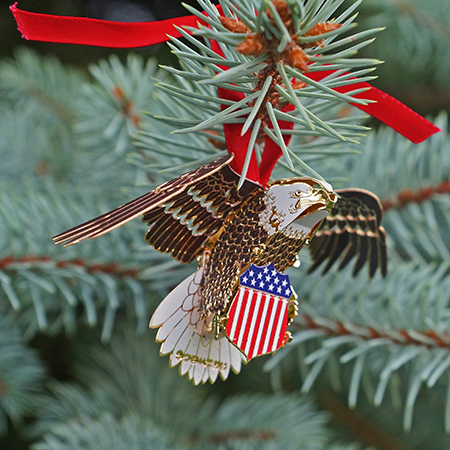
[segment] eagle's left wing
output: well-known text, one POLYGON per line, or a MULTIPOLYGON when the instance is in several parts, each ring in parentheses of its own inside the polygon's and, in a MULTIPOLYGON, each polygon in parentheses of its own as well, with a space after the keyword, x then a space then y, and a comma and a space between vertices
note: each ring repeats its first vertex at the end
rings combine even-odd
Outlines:
POLYGON ((164 203, 185 192, 195 183, 199 182, 216 173, 229 164, 233 160, 233 155, 229 154, 182 175, 159 186, 154 190, 115 209, 99 216, 60 234, 52 238, 56 244, 63 243, 68 246, 78 243, 87 238, 92 239, 99 237, 128 222, 153 210, 164 203))
POLYGON ((387 272, 387 258, 386 235, 385 231, 381 224, 383 212, 381 204, 377 196, 368 191, 360 189, 345 189, 336 191, 339 198, 331 213, 326 217, 309 245, 313 263, 308 272, 313 271, 325 261, 328 261, 322 273, 327 272, 334 263, 340 258, 339 265, 339 270, 343 269, 352 259, 356 258, 353 272, 354 276, 360 271, 367 261, 369 265, 369 274, 372 278, 378 268, 384 277, 387 272))
POLYGON ((52 238, 56 244, 63 243, 67 246, 75 244, 87 238, 94 239, 140 216, 150 227, 144 239, 158 251, 169 254, 182 263, 188 263, 201 254, 208 238, 216 233, 223 225, 229 215, 234 213, 253 191, 262 191, 261 187, 247 180, 239 190, 238 187, 239 176, 228 167, 233 158, 233 154, 229 154, 189 172, 158 187, 152 191, 113 210, 52 238))

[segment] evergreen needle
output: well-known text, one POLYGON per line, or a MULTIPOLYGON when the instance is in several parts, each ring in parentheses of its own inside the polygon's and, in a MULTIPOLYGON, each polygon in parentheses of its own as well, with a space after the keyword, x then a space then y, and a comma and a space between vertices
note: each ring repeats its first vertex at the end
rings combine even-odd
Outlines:
POLYGON ((264 128, 266 133, 280 146, 289 166, 289 167, 293 168, 293 164, 286 145, 277 120, 272 104, 269 102, 266 103, 266 108, 273 127, 275 133, 275 137, 272 131, 267 127, 264 128))
POLYGON ((299 79, 317 88, 318 89, 323 91, 343 100, 348 103, 353 103, 363 105, 367 105, 368 102, 364 100, 350 97, 349 95, 343 94, 339 92, 332 89, 325 85, 315 81, 308 77, 307 77, 298 71, 287 67, 286 70, 299 79))
POLYGON ((272 82, 273 77, 268 76, 265 81, 260 91, 259 90, 259 95, 254 104, 252 110, 243 126, 241 133, 241 137, 247 132, 259 110, 261 105, 265 98, 268 90, 272 82))
POLYGON ((249 74, 254 74, 267 67, 267 63, 264 61, 268 58, 266 55, 262 55, 245 63, 236 66, 227 70, 224 70, 216 75, 212 79, 200 81, 204 84, 213 84, 217 82, 226 82, 233 83, 244 75, 249 74))
MULTIPOLYGON (((292 86, 291 81, 288 77, 284 68, 284 66, 281 62, 277 62, 277 67, 282 78, 284 84, 289 94, 289 98, 290 102, 294 105, 302 116, 309 129, 313 131, 315 129, 313 124, 300 101, 297 96, 297 94, 294 90, 292 86)), ((278 93, 281 91, 277 89, 278 93)))
POLYGON ((254 148, 260 129, 262 123, 260 119, 257 119, 254 124, 249 142, 246 153, 246 155, 240 178, 238 184, 238 189, 240 189, 245 181, 254 148))

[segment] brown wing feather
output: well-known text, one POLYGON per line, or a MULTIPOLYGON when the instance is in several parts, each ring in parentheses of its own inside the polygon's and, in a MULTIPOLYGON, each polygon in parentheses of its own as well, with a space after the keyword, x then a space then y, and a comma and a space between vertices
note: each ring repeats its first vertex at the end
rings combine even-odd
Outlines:
POLYGON ((357 275, 367 261, 369 265, 369 274, 372 278, 378 268, 384 277, 387 272, 387 259, 386 236, 385 231, 381 224, 383 212, 379 199, 371 192, 359 189, 345 189, 336 191, 339 195, 339 199, 328 217, 324 221, 309 245, 313 262, 309 270, 310 273, 324 262, 328 261, 322 273, 326 273, 340 257, 338 269, 343 269, 351 260, 356 259, 352 275, 357 275))
POLYGON ((240 190, 237 189, 238 176, 225 165, 221 170, 202 180, 192 185, 186 190, 150 211, 143 216, 142 220, 147 223, 150 227, 145 237, 146 241, 156 249, 162 252, 171 254, 174 258, 183 263, 191 262, 195 257, 201 254, 208 237, 214 235, 223 225, 225 221, 255 189, 262 190, 257 185, 246 181, 240 190))
POLYGON ((235 212, 254 190, 262 191, 261 187, 247 180, 238 191, 237 186, 239 177, 227 166, 232 159, 232 155, 217 160, 167 183, 137 199, 53 238, 58 243, 66 242, 65 246, 75 244, 87 238, 95 238, 104 234, 141 215, 143 221, 150 227, 145 236, 145 240, 158 251, 171 254, 174 258, 183 263, 188 263, 203 252, 204 246, 208 238, 216 233, 224 224, 229 215, 235 212))
POLYGON ((234 155, 230 154, 217 159, 199 168, 193 170, 165 183, 154 190, 111 211, 58 235, 52 238, 56 244, 65 243, 65 246, 73 245, 87 238, 94 239, 150 211, 186 190, 193 184, 202 180, 217 172, 232 161, 234 155))
POLYGON ((176 259, 183 263, 190 263, 198 254, 208 236, 202 235, 193 235, 190 229, 163 211, 165 210, 161 208, 161 217, 153 223, 151 227, 147 232, 144 239, 159 252, 171 254, 176 259), (186 251, 188 240, 190 245, 186 251))

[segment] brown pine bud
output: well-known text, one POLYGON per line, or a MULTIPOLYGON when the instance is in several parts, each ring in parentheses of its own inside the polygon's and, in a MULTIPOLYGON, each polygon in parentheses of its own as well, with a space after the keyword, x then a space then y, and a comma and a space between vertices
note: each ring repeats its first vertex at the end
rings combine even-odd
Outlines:
POLYGON ((243 42, 239 44, 235 49, 242 54, 246 55, 250 55, 257 56, 263 53, 265 48, 263 37, 258 34, 252 33, 247 34, 243 42))
POLYGON ((228 30, 234 33, 246 33, 250 31, 246 25, 244 23, 234 19, 228 17, 220 16, 219 15, 219 19, 222 25, 228 30))
POLYGON ((307 32, 304 36, 315 36, 323 34, 334 30, 339 28, 343 25, 339 23, 325 22, 323 23, 319 23, 317 24, 307 32))
POLYGON ((286 48, 283 53, 283 57, 286 63, 292 67, 300 70, 306 72, 309 70, 307 65, 308 57, 298 45, 292 41, 286 46, 286 48))
MULTIPOLYGON (((343 25, 339 23, 323 22, 325 23, 319 23, 315 25, 312 29, 307 32, 304 36, 308 37, 309 36, 317 36, 334 30, 339 28, 343 25)), ((319 46, 323 44, 323 40, 319 40, 303 45, 306 47, 315 47, 319 46)))
POLYGON ((291 83, 291 84, 294 90, 301 89, 305 88, 307 85, 307 83, 302 81, 298 81, 291 83))
MULTIPOLYGON (((283 22, 286 26, 288 28, 291 26, 292 22, 292 15, 289 7, 286 1, 284 0, 274 0, 273 3, 274 6, 283 22)), ((273 18, 271 12, 269 8, 267 8, 266 13, 271 20, 273 20, 273 18)))

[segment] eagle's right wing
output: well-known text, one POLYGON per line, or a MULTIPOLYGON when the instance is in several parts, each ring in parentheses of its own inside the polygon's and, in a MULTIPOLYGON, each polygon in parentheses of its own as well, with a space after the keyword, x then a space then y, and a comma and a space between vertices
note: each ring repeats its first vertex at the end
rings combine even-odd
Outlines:
POLYGON ((381 224, 383 214, 381 204, 377 196, 368 191, 360 189, 345 189, 336 191, 339 198, 331 213, 327 216, 311 241, 309 247, 313 262, 309 270, 310 273, 327 260, 323 273, 326 273, 340 257, 339 270, 344 268, 352 259, 356 258, 353 275, 357 274, 367 261, 369 265, 369 274, 372 278, 378 268, 384 277, 387 272, 387 258, 386 235, 385 231, 381 224))

